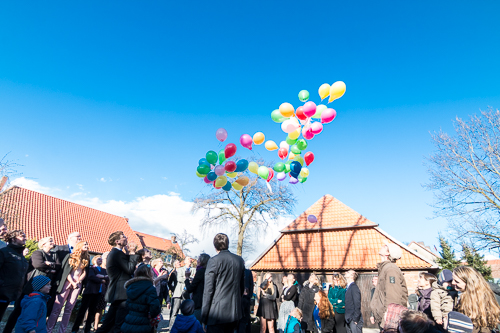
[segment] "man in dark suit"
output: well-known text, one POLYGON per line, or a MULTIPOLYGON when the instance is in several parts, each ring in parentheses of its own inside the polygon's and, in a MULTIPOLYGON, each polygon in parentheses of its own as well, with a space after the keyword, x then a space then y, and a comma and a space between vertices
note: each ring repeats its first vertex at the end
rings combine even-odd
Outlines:
POLYGON ((65 245, 58 245, 54 247, 51 251, 52 252, 56 252, 59 262, 62 263, 67 254, 69 254, 73 252, 73 248, 75 247, 78 242, 82 240, 81 234, 78 232, 74 232, 70 234, 69 233, 67 240, 67 244, 65 245))
POLYGON ((237 326, 238 322, 242 317, 242 312, 241 299, 244 292, 244 263, 242 258, 228 251, 229 245, 229 240, 227 235, 219 233, 214 238, 214 246, 218 254, 213 257, 209 260, 205 274, 205 281, 203 299, 202 312, 201 316, 203 325, 207 333, 233 333, 237 326))
POLYGON ((348 285, 345 294, 345 316, 346 328, 348 333, 362 333, 363 323, 363 318, 361 312, 361 293, 359 288, 355 282, 357 279, 358 275, 354 270, 350 270, 344 274, 348 285))
POLYGON ((127 246, 128 242, 127 238, 122 231, 113 232, 109 237, 108 242, 113 248, 110 252, 107 258, 106 269, 110 281, 106 296, 106 301, 111 303, 110 307, 103 323, 95 333, 102 333, 113 332, 117 333, 121 332, 121 327, 127 314, 126 300, 127 296, 125 286, 125 282, 132 278, 136 265, 140 258, 135 253, 137 246, 133 243, 127 246))
POLYGON ((253 295, 253 277, 252 272, 248 269, 244 269, 244 293, 242 297, 242 317, 239 322, 238 333, 251 333, 251 298, 253 295))

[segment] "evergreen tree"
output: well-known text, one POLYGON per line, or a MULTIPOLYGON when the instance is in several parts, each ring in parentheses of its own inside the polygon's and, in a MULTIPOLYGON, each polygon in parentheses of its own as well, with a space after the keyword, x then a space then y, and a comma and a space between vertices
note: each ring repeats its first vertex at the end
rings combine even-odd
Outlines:
POLYGON ((473 247, 464 243, 462 244, 463 256, 463 260, 467 262, 467 265, 475 269, 487 280, 491 280, 492 278, 491 273, 492 275, 492 270, 490 266, 487 266, 487 262, 484 259, 484 255, 482 255, 473 247))
POLYGON ((444 237, 440 236, 439 238, 441 250, 440 254, 441 258, 438 258, 437 261, 441 269, 447 269, 453 271, 453 269, 461 265, 460 260, 456 260, 455 254, 453 250, 448 242, 444 237))
POLYGON ((31 256, 34 251, 38 250, 38 242, 35 240, 28 239, 25 244, 25 246, 28 250, 29 248, 29 253, 24 257, 28 260, 29 260, 31 256))

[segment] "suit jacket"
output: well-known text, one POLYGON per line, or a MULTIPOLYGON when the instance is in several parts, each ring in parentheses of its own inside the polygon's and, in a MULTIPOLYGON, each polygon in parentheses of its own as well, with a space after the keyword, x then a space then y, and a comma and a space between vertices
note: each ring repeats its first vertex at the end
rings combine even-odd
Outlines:
POLYGON ((345 293, 345 320, 348 324, 352 321, 358 323, 362 317, 361 310, 361 293, 359 288, 355 282, 350 284, 345 293))
POLYGON ((56 253, 58 261, 61 263, 62 263, 65 258, 70 252, 69 245, 56 245, 50 252, 56 253))
POLYGON ((107 260, 106 269, 110 280, 108 289, 105 298, 107 302, 112 303, 118 300, 126 300, 127 296, 125 287, 125 283, 132 278, 138 261, 140 259, 138 255, 128 255, 116 248, 113 248, 108 255, 107 260))
POLYGON ((87 282, 83 294, 98 294, 101 289, 101 286, 105 285, 109 280, 109 277, 106 277, 107 273, 106 269, 103 268, 102 267, 100 273, 97 267, 93 266, 91 268, 90 266, 88 273, 87 282), (96 276, 100 274, 106 276, 104 279, 101 279, 96 276), (106 280, 106 283, 102 284, 102 280, 106 280))
POLYGON ((208 325, 214 325, 226 323, 231 323, 240 320, 242 317, 241 299, 244 291, 244 263, 242 258, 226 250, 222 250, 208 261, 205 276, 205 280, 201 318, 201 322, 208 325))
POLYGON ((195 309, 201 309, 202 305, 203 296, 204 288, 205 273, 206 269, 205 267, 201 267, 196 270, 195 276, 192 282, 188 279, 185 280, 186 291, 189 293, 192 293, 192 299, 195 304, 195 309))

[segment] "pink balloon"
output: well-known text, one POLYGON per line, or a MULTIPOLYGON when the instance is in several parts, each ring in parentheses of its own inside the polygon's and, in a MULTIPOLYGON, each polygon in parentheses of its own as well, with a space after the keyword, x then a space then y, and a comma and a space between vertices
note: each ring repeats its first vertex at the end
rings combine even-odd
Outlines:
POLYGON ((304 115, 309 118, 309 117, 313 116, 316 112, 316 105, 314 102, 310 101, 306 103, 305 103, 302 108, 304 115))
POLYGON ((336 111, 333 109, 329 108, 325 110, 324 110, 321 115, 321 123, 326 124, 324 123, 329 123, 334 120, 336 116, 336 111))
POLYGON ((216 175, 221 176, 225 173, 225 169, 224 166, 220 165, 219 165, 217 166, 216 166, 214 171, 216 175))
POLYGON ((314 134, 311 129, 310 127, 304 127, 302 131, 302 133, 303 137, 307 140, 314 138, 314 134))
POLYGON ((216 132, 216 138, 221 142, 225 141, 226 140, 228 135, 226 130, 223 128, 219 128, 216 132))
POLYGON ((323 129, 323 125, 319 122, 315 122, 311 125, 310 129, 312 133, 316 135, 317 134, 321 133, 323 129))
POLYGON ((243 134, 240 138, 240 144, 244 147, 250 150, 252 150, 252 146, 253 140, 251 136, 247 134, 243 134))
POLYGON ((204 182, 208 184, 212 183, 213 181, 208 180, 207 176, 204 177, 204 182))
POLYGON ((281 125, 282 130, 286 133, 291 133, 297 130, 300 126, 299 121, 295 118, 291 118, 289 119, 284 121, 281 125))

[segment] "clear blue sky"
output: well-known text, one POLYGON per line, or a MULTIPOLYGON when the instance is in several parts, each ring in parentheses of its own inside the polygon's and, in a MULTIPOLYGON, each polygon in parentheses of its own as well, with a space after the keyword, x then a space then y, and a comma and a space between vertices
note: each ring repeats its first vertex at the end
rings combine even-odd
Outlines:
MULTIPOLYGON (((316 156, 308 182, 296 187, 297 215, 327 192, 372 220, 401 241, 421 240, 435 244, 438 231, 446 229, 444 219, 430 220, 432 195, 420 186, 428 180, 422 158, 432 152, 429 132, 441 129, 451 131, 454 117, 465 117, 489 106, 500 108, 500 30, 498 26, 499 1, 386 2, 222 1, 212 2, 132 1, 84 2, 45 2, 1 2, 0 7, 0 105, 2 128, 1 153, 12 151, 10 157, 24 165, 21 171, 44 186, 62 189, 61 196, 69 196, 79 184, 100 200, 127 200, 173 191, 181 194, 183 200, 191 200, 204 186, 194 174, 197 162, 209 150, 218 148, 214 131, 223 126, 230 133, 228 141, 237 143, 240 134, 261 131, 279 143, 285 136, 278 125, 271 121, 269 113, 285 101, 300 105, 296 94, 302 89, 308 89, 316 102, 319 84, 341 80, 347 84, 347 93, 332 105, 338 112, 337 119, 309 144, 316 156)), ((261 147, 256 150, 266 158, 276 158, 261 147)))

